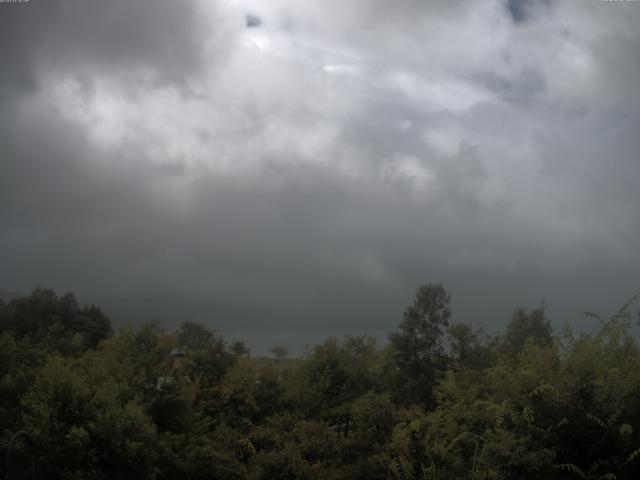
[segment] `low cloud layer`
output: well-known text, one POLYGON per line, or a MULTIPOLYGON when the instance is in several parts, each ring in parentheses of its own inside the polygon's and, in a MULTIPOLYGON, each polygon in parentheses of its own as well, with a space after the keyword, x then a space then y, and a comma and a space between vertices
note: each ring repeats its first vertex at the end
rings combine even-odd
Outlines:
POLYGON ((638 289, 640 218, 639 161, 640 81, 640 4, 633 2, 486 1, 390 3, 376 0, 342 2, 221 0, 217 2, 35 0, 22 4, 0 3, 1 68, 0 73, 0 290, 28 291, 36 284, 77 292, 81 298, 117 298, 132 302, 174 302, 190 306, 187 314, 220 329, 381 330, 394 327, 418 283, 441 280, 452 291, 457 318, 490 328, 504 323, 513 308, 546 300, 555 322, 576 321, 584 309, 608 314, 638 289))

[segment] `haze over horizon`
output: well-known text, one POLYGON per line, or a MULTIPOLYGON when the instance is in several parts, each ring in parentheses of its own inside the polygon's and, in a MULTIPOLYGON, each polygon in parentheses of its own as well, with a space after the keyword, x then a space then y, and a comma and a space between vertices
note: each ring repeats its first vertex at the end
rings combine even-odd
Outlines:
POLYGON ((25 3, 0 3, 0 146, 0 290, 28 293, 36 284, 76 293, 80 301, 105 302, 115 320, 153 316, 172 322, 192 317, 222 331, 322 332, 383 331, 395 328, 417 285, 439 281, 452 293, 454 318, 491 330, 505 324, 514 308, 547 302, 555 326, 568 322, 588 328, 583 310, 610 315, 640 289, 640 134, 640 28, 640 2, 532 0, 336 1, 169 0, 57 1, 32 0, 25 3))

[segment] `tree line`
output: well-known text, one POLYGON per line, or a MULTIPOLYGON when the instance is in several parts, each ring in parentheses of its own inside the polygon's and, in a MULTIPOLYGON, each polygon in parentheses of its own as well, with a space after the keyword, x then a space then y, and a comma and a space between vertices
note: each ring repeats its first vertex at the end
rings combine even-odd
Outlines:
POLYGON ((57 295, 53 290, 37 288, 27 297, 0 303, 0 449, 5 453, 14 432, 25 430, 33 439, 41 478, 50 479, 434 479, 636 479, 640 473, 640 347, 632 332, 631 301, 590 334, 574 333, 568 326, 555 335, 544 306, 516 309, 504 332, 491 335, 452 320, 449 294, 441 284, 420 285, 385 347, 368 336, 329 338, 298 359, 274 349, 275 360, 252 356, 243 342, 229 342, 200 323, 187 321, 174 331, 166 331, 157 321, 113 330, 110 321, 97 306, 80 306, 73 294, 57 295))

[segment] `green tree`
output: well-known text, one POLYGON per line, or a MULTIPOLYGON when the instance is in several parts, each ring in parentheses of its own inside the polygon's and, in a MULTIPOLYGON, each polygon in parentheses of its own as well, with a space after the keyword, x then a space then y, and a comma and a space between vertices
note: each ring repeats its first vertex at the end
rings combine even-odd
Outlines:
POLYGON ((316 480, 338 478, 331 472, 335 467, 341 441, 339 435, 327 426, 319 422, 301 419, 289 414, 272 417, 252 432, 250 440, 257 453, 252 459, 250 479, 316 480))
POLYGON ((251 353, 251 349, 247 346, 245 342, 241 340, 237 340, 232 342, 230 349, 233 354, 238 357, 242 357, 244 356, 249 357, 251 353))
POLYGON ((518 351, 522 350, 527 340, 531 340, 534 344, 543 346, 550 345, 553 341, 551 324, 546 315, 546 307, 544 303, 537 308, 531 311, 526 308, 520 308, 515 311, 506 329, 506 333, 504 339, 505 344, 514 351, 518 351))
POLYGON ((379 370, 379 359, 375 339, 368 337, 352 337, 348 336, 341 340, 331 337, 321 344, 316 346, 305 360, 292 380, 295 402, 306 412, 314 416, 336 421, 348 414, 349 403, 370 390, 376 388, 376 381, 379 370))
POLYGON ((274 346, 269 350, 272 355, 277 359, 275 360, 281 360, 285 358, 289 355, 289 349, 285 346, 279 345, 275 345, 277 346, 274 346))
POLYGON ((449 305, 451 297, 441 284, 426 284, 417 289, 413 303, 406 308, 398 331, 390 333, 389 338, 394 349, 394 356, 399 371, 398 380, 398 388, 403 398, 411 402, 417 402, 429 407, 433 407, 433 388, 440 373, 445 369, 446 359, 443 346, 443 336, 445 329, 448 325, 451 312, 449 305))
POLYGON ((59 298, 52 289, 37 288, 27 297, 13 300, 3 307, 0 317, 0 329, 12 331, 17 339, 25 338, 34 343, 42 344, 52 351, 65 354, 79 353, 87 349, 95 349, 99 342, 109 337, 112 333, 111 322, 98 307, 92 305, 80 307, 73 293, 67 293, 59 298))
POLYGON ((270 363, 258 363, 246 357, 238 360, 225 377, 223 385, 224 391, 224 411, 222 415, 224 422, 239 429, 250 428, 263 421, 268 417, 279 412, 283 406, 284 386, 279 374, 278 367, 270 363))
POLYGON ((480 370, 491 365, 492 358, 492 351, 487 337, 483 334, 482 330, 474 331, 469 325, 462 323, 456 323, 448 326, 447 333, 450 359, 452 362, 450 367, 460 371, 464 370, 469 371, 480 370))

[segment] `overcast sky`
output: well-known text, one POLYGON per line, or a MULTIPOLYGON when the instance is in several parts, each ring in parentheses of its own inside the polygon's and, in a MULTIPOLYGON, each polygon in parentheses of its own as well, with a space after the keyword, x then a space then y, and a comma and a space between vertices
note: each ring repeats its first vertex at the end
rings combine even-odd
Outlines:
POLYGON ((546 301, 554 323, 578 322, 584 309, 608 315, 640 288, 640 2, 605 2, 597 0, 348 0, 109 0, 32 0, 26 3, 0 3, 0 289, 28 293, 36 284, 74 292, 82 298, 117 298, 131 306, 157 304, 159 318, 168 302, 218 329, 273 330, 372 331, 394 329, 419 283, 441 281, 452 294, 455 318, 490 328, 504 325, 514 307, 546 301))

